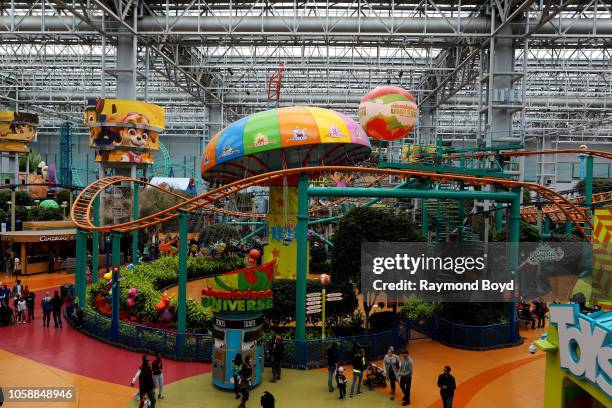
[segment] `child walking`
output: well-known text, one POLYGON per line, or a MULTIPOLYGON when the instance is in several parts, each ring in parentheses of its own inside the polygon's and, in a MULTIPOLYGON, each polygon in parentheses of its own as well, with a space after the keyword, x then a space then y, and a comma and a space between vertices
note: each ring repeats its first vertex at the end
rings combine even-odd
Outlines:
POLYGON ((24 324, 26 323, 26 312, 27 308, 26 301, 23 297, 19 297, 17 301, 18 322, 19 321, 24 324))
POLYGON ((337 370, 336 377, 337 386, 339 391, 339 400, 343 400, 346 394, 346 386, 347 380, 345 375, 344 374, 344 369, 341 365, 337 370))

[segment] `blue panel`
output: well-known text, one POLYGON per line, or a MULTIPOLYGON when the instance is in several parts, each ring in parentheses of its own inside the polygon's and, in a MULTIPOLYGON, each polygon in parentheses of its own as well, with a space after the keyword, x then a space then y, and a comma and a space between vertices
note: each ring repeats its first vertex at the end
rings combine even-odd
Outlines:
POLYGON ((240 157, 244 154, 243 137, 244 127, 248 119, 248 117, 239 120, 233 123, 223 130, 218 140, 216 148, 216 163, 223 163, 234 159, 240 157))

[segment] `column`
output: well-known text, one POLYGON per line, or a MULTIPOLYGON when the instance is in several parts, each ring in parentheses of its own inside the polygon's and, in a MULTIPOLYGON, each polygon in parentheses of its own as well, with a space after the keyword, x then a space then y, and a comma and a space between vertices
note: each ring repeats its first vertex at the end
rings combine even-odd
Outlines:
POLYGON ((87 252, 87 231, 79 228, 77 228, 76 239, 76 250, 75 293, 79 300, 79 305, 83 307, 86 305, 86 274, 87 252))
POLYGON ((303 173, 299 176, 298 187, 298 202, 296 234, 297 246, 296 269, 296 324, 295 339, 301 341, 305 340, 306 302, 306 288, 308 269, 308 242, 307 235, 309 214, 308 213, 308 177, 303 173))
MULTIPOLYGON (((510 267, 513 279, 517 277, 516 273, 519 265, 519 255, 520 231, 521 217, 520 212, 521 188, 514 190, 517 196, 511 201, 509 222, 508 223, 508 234, 510 267)), ((507 305, 507 313, 509 325, 509 342, 515 342, 517 339, 514 332, 514 323, 516 320, 516 304, 513 298, 507 305)))
MULTIPOLYGON (((100 233, 95 230, 92 233, 92 265, 91 269, 92 277, 92 283, 98 283, 99 259, 99 247, 100 233)), ((95 226, 99 226, 99 204, 100 198, 99 196, 94 199, 93 205, 93 223, 95 226)))
POLYGON ((181 211, 179 215, 179 259, 178 282, 178 297, 177 318, 178 316, 176 351, 177 355, 182 355, 184 348, 184 334, 186 331, 186 301, 187 297, 186 293, 187 279, 188 236, 188 227, 189 213, 181 211))
POLYGON ((120 304, 119 299, 120 295, 119 286, 120 253, 120 245, 121 233, 112 230, 111 235, 112 261, 112 268, 113 272, 111 281, 112 287, 112 307, 111 330, 111 341, 119 341, 119 310, 120 304))
MULTIPOLYGON (((133 183, 133 197, 132 220, 137 220, 139 217, 139 186, 137 183, 133 183)), ((139 231, 135 229, 132 233, 132 263, 135 265, 139 263, 138 255, 139 241, 139 231)))

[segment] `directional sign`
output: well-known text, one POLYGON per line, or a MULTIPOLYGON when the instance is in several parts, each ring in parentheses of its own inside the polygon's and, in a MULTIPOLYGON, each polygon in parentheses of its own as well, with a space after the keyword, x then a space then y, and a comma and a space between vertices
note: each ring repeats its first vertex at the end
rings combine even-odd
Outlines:
POLYGON ((310 293, 306 294, 306 297, 307 299, 316 298, 320 299, 321 298, 321 294, 320 292, 318 293, 310 293))
POLYGON ((306 310, 306 314, 312 314, 319 313, 321 312, 321 308, 317 309, 311 309, 313 310, 308 309, 306 310))
POLYGON ((305 303, 308 305, 319 305, 323 302, 319 299, 317 300, 309 300, 305 303))
POLYGON ((341 293, 330 293, 326 294, 327 299, 328 298, 333 297, 342 297, 343 294, 341 293))
POLYGON ((329 302, 341 301, 343 299, 340 297, 337 298, 327 299, 328 303, 329 302))
POLYGON ((319 308, 323 305, 320 303, 308 303, 306 307, 309 308, 319 308))

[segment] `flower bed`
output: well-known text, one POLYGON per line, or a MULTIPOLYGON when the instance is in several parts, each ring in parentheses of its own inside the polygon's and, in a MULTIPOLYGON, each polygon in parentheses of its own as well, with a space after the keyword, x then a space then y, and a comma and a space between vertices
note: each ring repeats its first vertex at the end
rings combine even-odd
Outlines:
MULTIPOLYGON (((155 307, 162 296, 163 288, 176 284, 178 280, 178 258, 166 256, 150 263, 137 265, 130 269, 121 267, 120 274, 120 317, 122 321, 134 322, 152 327, 170 330, 174 329, 176 325, 176 299, 171 299, 168 308, 173 317, 167 321, 160 320, 160 313, 155 307), (127 303, 129 288, 136 288, 139 292, 134 299, 135 305, 129 309, 127 303)), ((244 267, 244 259, 232 256, 219 258, 189 257, 187 264, 187 271, 188 279, 193 279, 216 275, 244 267)), ((199 301, 188 299, 187 304, 186 317, 188 330, 204 333, 210 331, 212 314, 201 305, 199 301)), ((105 316, 111 316, 110 285, 107 281, 102 280, 88 288, 88 305, 105 316)))

